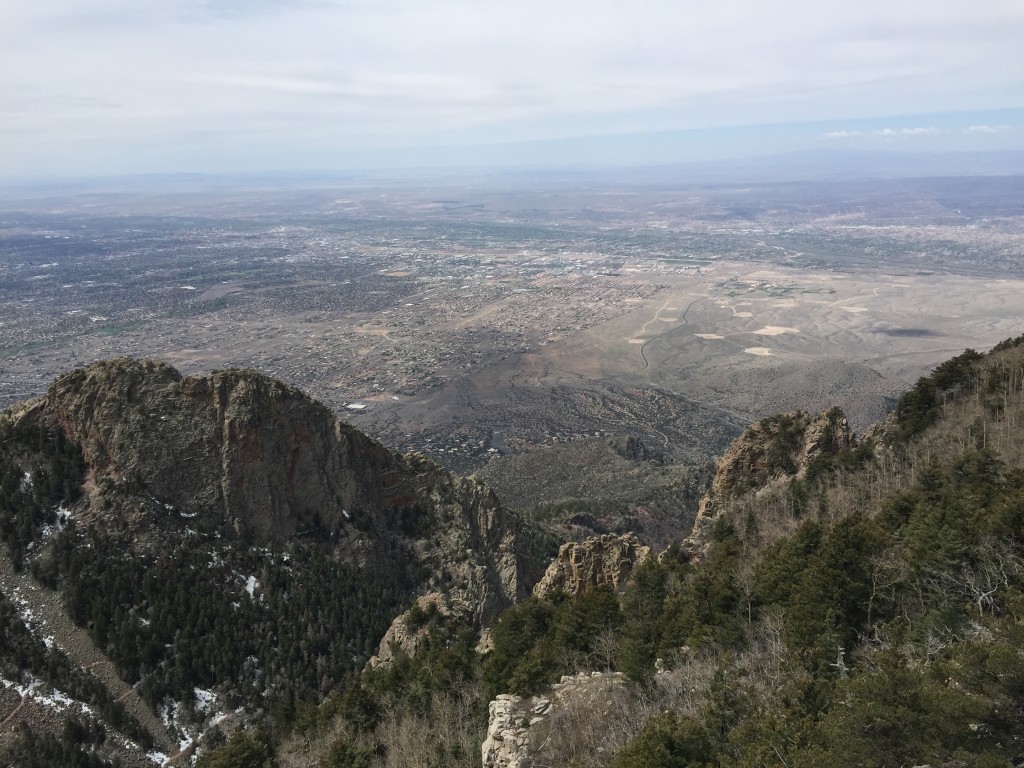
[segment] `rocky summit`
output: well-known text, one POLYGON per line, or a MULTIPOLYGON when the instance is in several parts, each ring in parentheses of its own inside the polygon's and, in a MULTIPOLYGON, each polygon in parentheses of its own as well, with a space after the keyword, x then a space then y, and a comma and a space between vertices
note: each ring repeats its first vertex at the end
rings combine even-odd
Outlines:
POLYGON ((58 427, 71 442, 79 446, 87 468, 88 506, 80 512, 84 520, 102 519, 108 526, 128 528, 144 542, 161 519, 174 519, 263 542, 282 542, 298 534, 322 533, 336 538, 345 528, 371 530, 386 526, 395 512, 434 520, 426 538, 439 537, 436 547, 421 547, 439 570, 448 567, 440 546, 486 554, 474 579, 489 585, 496 604, 508 604, 521 588, 515 558, 515 534, 492 492, 480 483, 455 477, 420 454, 399 455, 340 420, 328 409, 296 389, 251 370, 218 371, 208 375, 185 377, 168 364, 147 360, 117 359, 100 362, 58 378, 43 398, 16 409, 9 418, 58 427))
POLYGON ((208 524, 224 524, 261 540, 280 541, 317 523, 331 530, 362 511, 410 504, 418 498, 407 463, 358 431, 338 421, 329 410, 294 389, 252 371, 220 371, 207 376, 183 377, 172 367, 159 362, 119 359, 94 364, 59 378, 45 396, 18 416, 60 426, 69 439, 80 445, 90 472, 90 488, 97 492, 113 484, 138 490, 185 517, 199 517, 208 524))
POLYGON ((752 424, 734 441, 718 461, 711 487, 701 500, 693 531, 688 541, 691 549, 698 552, 707 544, 712 523, 726 508, 732 500, 804 477, 817 458, 833 456, 856 445, 856 438, 843 411, 837 407, 831 407, 814 416, 802 411, 773 416, 752 424))

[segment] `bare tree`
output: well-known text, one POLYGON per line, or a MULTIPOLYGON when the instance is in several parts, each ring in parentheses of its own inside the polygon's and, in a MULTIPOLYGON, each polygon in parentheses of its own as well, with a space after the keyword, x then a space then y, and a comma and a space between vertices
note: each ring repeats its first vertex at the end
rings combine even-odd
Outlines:
POLYGON ((603 663, 605 671, 611 671, 615 665, 619 642, 619 638, 616 632, 610 628, 606 628, 593 640, 593 646, 594 652, 603 663))

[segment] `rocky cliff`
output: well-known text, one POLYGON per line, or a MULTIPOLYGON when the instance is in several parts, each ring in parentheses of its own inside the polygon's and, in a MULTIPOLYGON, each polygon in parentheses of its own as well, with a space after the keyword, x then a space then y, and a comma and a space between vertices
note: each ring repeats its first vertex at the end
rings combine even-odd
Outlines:
POLYGON ((481 481, 455 476, 420 454, 399 455, 339 420, 328 409, 293 388, 253 371, 224 371, 188 378, 161 362, 121 359, 99 362, 59 378, 42 398, 22 403, 0 415, 0 510, 4 537, 18 567, 44 578, 68 610, 83 643, 97 643, 88 653, 108 660, 154 710, 195 712, 195 718, 176 725, 179 740, 194 743, 217 715, 192 702, 194 689, 209 697, 229 696, 241 720, 271 697, 303 696, 315 701, 366 660, 379 642, 384 656, 394 644, 414 654, 424 628, 416 620, 434 610, 465 627, 479 628, 525 593, 520 523, 481 481), (424 595, 402 619, 392 621, 418 594, 424 595))
POLYGON ((532 768, 550 763, 536 759, 559 715, 571 710, 596 714, 608 709, 611 692, 621 687, 626 680, 621 673, 592 672, 563 677, 560 682, 552 685, 543 693, 536 696, 500 695, 488 705, 489 717, 487 735, 481 746, 482 768, 532 768))
POLYGON ((324 406, 291 387, 253 371, 233 370, 185 378, 171 366, 156 361, 117 359, 97 363, 60 377, 42 398, 15 409, 12 418, 57 426, 80 448, 88 469, 89 507, 80 518, 129 531, 138 542, 152 541, 153 531, 177 522, 266 542, 281 542, 299 534, 342 539, 344 533, 366 533, 386 528, 413 541, 430 574, 429 582, 451 584, 459 602, 470 602, 478 619, 515 599, 521 590, 514 524, 488 488, 478 481, 456 477, 418 454, 398 455, 337 418, 324 406))
POLYGON ((262 540, 280 541, 315 524, 330 530, 369 510, 412 504, 418 497, 416 482, 401 459, 353 428, 338 421, 328 409, 297 390, 252 371, 220 371, 207 376, 182 377, 174 368, 161 362, 120 359, 96 363, 60 377, 23 417, 58 424, 69 438, 80 445, 90 471, 93 492, 117 486, 156 498, 164 509, 214 525, 224 524, 262 540))
POLYGON ((813 459, 824 453, 835 453, 854 444, 855 438, 841 409, 834 407, 813 416, 801 411, 770 417, 748 427, 731 445, 718 461, 711 489, 701 501, 699 517, 710 516, 730 499, 761 488, 780 478, 801 476, 813 459))
POLYGON ((817 457, 832 455, 855 445, 856 439, 842 410, 833 406, 814 416, 801 411, 766 418, 748 427, 731 445, 718 461, 711 488, 701 501, 693 533, 689 540, 692 549, 700 549, 706 541, 711 523, 733 500, 750 493, 757 493, 781 483, 804 477, 817 457))
POLYGON ((598 585, 607 584, 618 587, 626 581, 634 568, 651 556, 651 548, 642 544, 634 534, 629 533, 622 535, 608 534, 591 538, 579 543, 572 542, 562 545, 556 558, 549 566, 541 580, 534 587, 533 594, 537 597, 544 597, 555 592, 563 592, 575 599, 586 594, 598 585))

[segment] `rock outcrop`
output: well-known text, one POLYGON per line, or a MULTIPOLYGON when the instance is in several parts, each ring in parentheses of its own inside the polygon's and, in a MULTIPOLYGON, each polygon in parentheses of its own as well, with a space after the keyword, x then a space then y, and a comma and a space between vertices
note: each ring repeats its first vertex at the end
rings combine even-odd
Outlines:
POLYGON ((732 444, 718 462, 711 488, 701 501, 693 533, 688 541, 692 548, 700 549, 707 537, 711 522, 725 509, 729 502, 746 494, 759 492, 778 483, 803 478, 816 458, 825 455, 833 455, 857 443, 842 409, 834 406, 814 416, 801 411, 766 418, 748 427, 732 444))
POLYGON ((446 618, 452 614, 444 594, 437 592, 432 592, 418 598, 411 609, 395 618, 381 641, 378 651, 369 661, 369 667, 375 668, 392 664, 397 654, 403 653, 412 659, 426 640, 429 629, 429 621, 435 616, 446 618))
POLYGON ((500 695, 489 704, 489 718, 487 734, 481 748, 483 768, 534 768, 534 757, 546 723, 564 707, 587 700, 606 701, 610 691, 623 684, 624 678, 621 673, 607 673, 593 672, 570 676, 563 676, 560 682, 551 686, 545 693, 537 696, 500 695))
POLYGON ((842 409, 834 406, 823 411, 813 418, 804 433, 800 455, 797 460, 798 475, 804 473, 811 462, 820 455, 833 455, 842 450, 854 447, 856 443, 856 438, 842 409))
POLYGON ((732 444, 719 460, 711 488, 701 502, 698 518, 711 515, 725 502, 746 493, 759 490, 778 478, 802 476, 811 460, 824 453, 835 453, 854 444, 854 436, 841 409, 833 407, 813 417, 802 411, 767 418, 748 427, 732 444))
POLYGON ((579 543, 572 542, 562 545, 557 556, 533 590, 534 596, 543 597, 555 592, 563 592, 573 598, 585 595, 599 585, 606 584, 617 587, 626 581, 635 567, 650 557, 651 548, 642 544, 634 534, 628 533, 623 535, 608 534, 591 538, 579 543))
POLYGON ((628 437, 612 438, 610 444, 613 450, 624 459, 637 462, 644 461, 664 462, 665 458, 663 452, 650 450, 641 438, 633 436, 628 437))
POLYGON ((328 409, 295 389, 252 371, 219 371, 206 376, 183 377, 173 367, 156 361, 117 359, 97 363, 61 376, 35 406, 39 419, 60 425, 67 437, 80 445, 95 488, 121 485, 156 498, 165 507, 214 525, 224 523, 259 539, 280 541, 315 524, 330 530, 366 511, 412 503, 417 495, 399 458, 354 428, 338 421, 328 409))

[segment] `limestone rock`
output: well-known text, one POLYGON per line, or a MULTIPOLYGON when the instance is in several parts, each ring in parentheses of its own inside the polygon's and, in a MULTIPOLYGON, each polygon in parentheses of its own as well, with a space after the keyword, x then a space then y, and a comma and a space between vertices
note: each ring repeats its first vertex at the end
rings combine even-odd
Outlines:
POLYGON ((482 745, 482 764, 484 768, 530 768, 531 762, 528 757, 529 735, 529 722, 523 719, 524 713, 529 711, 529 707, 523 707, 523 697, 510 694, 501 694, 488 705, 489 718, 487 734, 482 745))
POLYGON ((580 543, 573 542, 562 545, 557 556, 533 590, 534 596, 541 597, 560 591, 574 598, 585 595, 599 585, 607 583, 617 588, 628 579, 634 567, 646 560, 651 554, 650 547, 643 545, 634 534, 628 533, 621 536, 610 534, 590 538, 580 543))

